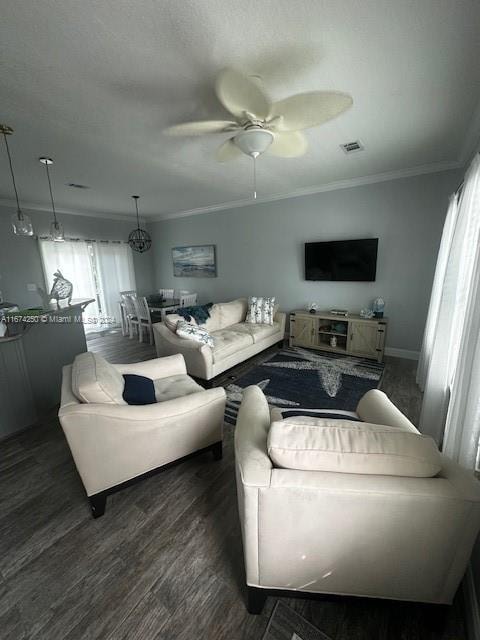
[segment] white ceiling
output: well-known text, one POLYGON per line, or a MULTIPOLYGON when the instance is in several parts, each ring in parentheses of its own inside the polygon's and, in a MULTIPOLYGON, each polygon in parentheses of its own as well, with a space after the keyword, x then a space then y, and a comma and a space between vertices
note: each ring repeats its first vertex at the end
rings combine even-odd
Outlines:
MULTIPOLYGON (((40 155, 50 155, 55 161, 52 171, 57 208, 70 211, 129 215, 132 211, 131 193, 140 193, 142 214, 158 218, 193 210, 229 205, 250 198, 252 177, 251 160, 247 157, 221 165, 214 160, 214 150, 227 136, 218 134, 194 138, 169 138, 161 133, 165 127, 187 120, 227 116, 213 94, 214 78, 220 69, 230 65, 248 74, 260 74, 270 96, 276 100, 294 93, 317 89, 346 91, 354 97, 354 108, 336 119, 307 133, 311 148, 303 158, 285 159, 263 156, 258 163, 259 198, 267 199, 320 189, 332 183, 390 172, 394 175, 459 165, 478 142, 475 120, 480 94, 480 2, 469 0, 216 0, 2 0, 0 27, 0 121, 15 127, 15 135, 10 140, 22 203, 48 207, 48 193, 43 166, 36 161, 40 155), (366 151, 346 157, 338 145, 360 138, 366 151), (89 185, 92 189, 79 191, 65 186, 68 181, 89 185)), ((12 192, 4 150, 0 155, 0 199, 11 200, 12 192)))

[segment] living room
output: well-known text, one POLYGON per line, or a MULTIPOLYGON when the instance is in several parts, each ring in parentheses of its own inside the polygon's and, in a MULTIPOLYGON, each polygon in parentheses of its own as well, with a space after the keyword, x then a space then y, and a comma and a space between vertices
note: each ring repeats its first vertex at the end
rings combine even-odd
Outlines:
POLYGON ((480 133, 479 6, 466 0, 285 3, 151 2, 4 1, 2 9, 2 92, 0 170, 0 502, 1 506, 0 638, 219 638, 321 640, 480 637, 480 500, 479 325, 480 133))

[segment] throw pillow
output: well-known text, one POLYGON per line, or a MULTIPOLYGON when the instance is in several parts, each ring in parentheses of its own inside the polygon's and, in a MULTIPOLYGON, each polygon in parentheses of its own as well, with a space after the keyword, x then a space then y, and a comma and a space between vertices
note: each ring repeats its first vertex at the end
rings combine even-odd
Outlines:
POLYGON ((198 326, 189 323, 185 321, 178 321, 176 331, 176 333, 179 337, 195 341, 213 347, 214 342, 212 336, 204 329, 198 326))
POLYGON ((273 325, 275 297, 250 297, 248 303, 248 309, 245 322, 253 324, 264 324, 273 325))
POLYGON ((132 374, 124 374, 123 376, 125 383, 123 394, 123 399, 130 405, 143 405, 156 403, 154 383, 152 379, 143 376, 132 374))

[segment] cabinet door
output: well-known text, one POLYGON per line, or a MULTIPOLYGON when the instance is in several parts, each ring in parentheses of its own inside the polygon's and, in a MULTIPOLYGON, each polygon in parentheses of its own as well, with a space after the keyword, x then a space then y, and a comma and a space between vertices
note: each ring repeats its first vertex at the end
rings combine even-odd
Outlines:
POLYGON ((316 319, 312 318, 296 316, 291 323, 291 327, 290 331, 292 338, 292 344, 302 346, 315 346, 315 331, 316 319))
POLYGON ((369 323, 350 321, 349 352, 353 355, 363 356, 377 359, 378 355, 377 347, 378 341, 378 325, 375 323, 369 323))

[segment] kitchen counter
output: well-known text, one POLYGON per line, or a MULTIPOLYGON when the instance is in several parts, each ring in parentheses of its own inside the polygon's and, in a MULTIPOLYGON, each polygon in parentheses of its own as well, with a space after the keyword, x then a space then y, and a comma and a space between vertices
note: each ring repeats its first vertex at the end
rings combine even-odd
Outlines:
POLYGON ((50 411, 59 403, 60 398, 62 366, 72 362, 76 354, 87 351, 84 327, 82 321, 82 312, 94 299, 73 299, 70 305, 62 305, 59 310, 54 303, 47 308, 39 310, 22 310, 10 314, 9 331, 19 331, 15 334, 0 338, 0 439, 10 434, 28 427, 50 411))

